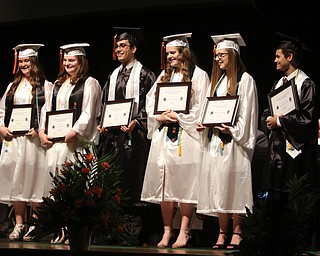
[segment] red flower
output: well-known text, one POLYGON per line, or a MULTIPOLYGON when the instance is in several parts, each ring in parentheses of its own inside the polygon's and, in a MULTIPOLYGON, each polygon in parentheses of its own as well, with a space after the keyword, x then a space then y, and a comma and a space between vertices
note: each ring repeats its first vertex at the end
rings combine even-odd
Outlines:
POLYGON ((64 167, 68 167, 73 166, 73 162, 69 161, 66 161, 63 165, 64 167))
POLYGON ((96 196, 100 198, 101 196, 101 194, 103 190, 103 188, 98 187, 94 187, 92 190, 92 191, 96 196))
POLYGON ((116 232, 119 233, 123 233, 124 229, 122 226, 118 226, 116 229, 116 232))
POLYGON ((114 198, 117 203, 120 204, 120 196, 119 195, 115 195, 115 197, 114 198))
POLYGON ((74 202, 74 206, 77 207, 81 207, 83 203, 83 200, 81 199, 76 199, 74 202))
POLYGON ((90 169, 88 168, 83 168, 82 167, 81 172, 87 174, 90 172, 90 169))
POLYGON ((101 164, 104 169, 107 170, 111 167, 110 166, 107 162, 102 162, 101 164))
POLYGON ((86 206, 93 207, 95 206, 95 201, 91 199, 90 199, 88 200, 87 200, 86 204, 88 205, 86 206))
POLYGON ((87 154, 82 155, 84 156, 84 158, 85 162, 89 163, 93 161, 94 160, 95 160, 94 154, 91 152, 87 154))

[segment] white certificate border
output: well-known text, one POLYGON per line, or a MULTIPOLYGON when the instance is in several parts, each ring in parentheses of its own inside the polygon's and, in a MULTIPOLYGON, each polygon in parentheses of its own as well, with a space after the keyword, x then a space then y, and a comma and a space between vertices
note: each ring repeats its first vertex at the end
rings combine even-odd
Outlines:
POLYGON ((236 115, 239 103, 239 96, 238 95, 236 96, 213 97, 207 97, 206 106, 205 105, 205 110, 202 117, 201 122, 204 126, 221 126, 221 124, 224 124, 230 126, 234 125, 236 115), (229 106, 233 108, 233 112, 231 116, 231 120, 224 121, 222 122, 218 120, 208 123, 210 122, 205 122, 209 114, 210 109, 212 108, 214 108, 215 103, 221 105, 228 104, 225 106, 229 106), (209 110, 209 105, 211 107, 210 108, 209 110))
MULTIPOLYGON (((49 124, 51 120, 52 121, 53 118, 57 118, 60 115, 69 115, 73 116, 69 119, 71 119, 70 131, 71 130, 74 122, 74 110, 71 110, 69 109, 67 110, 51 111, 46 113, 46 134, 51 137, 52 132, 51 131, 49 128, 49 124)), ((63 141, 65 137, 66 134, 64 133, 62 134, 60 134, 53 136, 52 141, 63 141)))
POLYGON ((290 83, 290 84, 281 86, 272 92, 268 94, 268 98, 269 108, 272 116, 276 114, 277 114, 275 110, 274 112, 273 98, 276 97, 280 98, 283 97, 288 98, 292 97, 293 101, 293 103, 290 103, 295 107, 290 109, 292 110, 285 112, 287 113, 281 113, 281 115, 285 115, 292 112, 292 111, 300 109, 299 108, 299 100, 296 87, 294 83, 290 83))
POLYGON ((188 114, 189 112, 189 106, 190 102, 191 90, 192 83, 190 82, 172 82, 170 83, 158 83, 155 97, 156 97, 154 110, 154 114, 160 114, 167 110, 159 110, 159 105, 161 105, 161 103, 159 103, 159 97, 161 93, 160 92, 163 88, 167 90, 168 91, 172 90, 177 89, 180 87, 187 87, 187 90, 184 92, 187 94, 183 95, 182 96, 186 99, 185 108, 186 109, 176 109, 172 108, 170 109, 178 113, 183 113, 188 114))
MULTIPOLYGON (((122 126, 128 126, 130 123, 132 118, 134 103, 134 98, 130 98, 130 99, 119 100, 111 101, 107 101, 103 109, 101 122, 100 126, 101 128, 112 129, 120 128, 122 126), (119 104, 128 104, 129 106, 129 112, 127 112, 127 119, 125 123, 119 124, 112 123, 112 121, 113 120, 105 116, 110 112, 107 111, 107 108, 111 105, 116 105, 119 104), (108 125, 107 125, 104 123, 108 121, 108 123, 108 125), (111 120, 111 123, 109 123, 110 122, 111 120)), ((108 109, 109 111, 110 109, 110 108, 108 109)))
POLYGON ((13 105, 11 114, 8 126, 9 129, 12 130, 12 134, 15 135, 22 135, 26 133, 31 129, 33 118, 33 104, 21 104, 19 105, 13 105), (12 116, 16 109, 17 110, 19 109, 20 111, 18 112, 26 111, 25 115, 28 115, 30 121, 28 126, 24 127, 17 127, 13 126, 12 128, 12 124, 11 122, 12 116), (17 128, 19 129, 16 129, 17 128))

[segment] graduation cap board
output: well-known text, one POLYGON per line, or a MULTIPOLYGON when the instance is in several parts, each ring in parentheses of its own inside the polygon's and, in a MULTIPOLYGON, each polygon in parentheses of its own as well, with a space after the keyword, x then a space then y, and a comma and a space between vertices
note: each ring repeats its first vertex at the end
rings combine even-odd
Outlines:
POLYGON ((123 27, 114 27, 114 29, 116 33, 115 37, 117 42, 123 40, 127 40, 131 39, 135 44, 145 43, 146 41, 141 29, 141 28, 123 27))
POLYGON ((217 45, 216 50, 225 49, 233 49, 240 53, 240 46, 246 46, 246 45, 240 33, 235 33, 231 34, 217 35, 211 36, 211 37, 216 45, 217 45))
POLYGON ((43 46, 45 45, 43 44, 20 44, 13 48, 15 57, 14 59, 14 63, 13 74, 14 74, 17 72, 18 58, 37 57, 38 55, 38 49, 43 46))
POLYGON ((168 43, 165 45, 167 46, 174 46, 185 47, 189 48, 188 37, 189 39, 192 35, 192 33, 184 33, 180 34, 176 34, 163 37, 163 41, 168 43))
POLYGON ((86 54, 84 48, 90 46, 88 43, 72 43, 74 44, 69 44, 61 46, 60 49, 62 49, 64 52, 64 56, 86 56, 86 54))
POLYGON ((293 37, 289 36, 279 32, 276 32, 276 34, 280 40, 285 41, 289 41, 296 45, 298 47, 305 51, 312 53, 313 52, 308 46, 301 42, 297 39, 293 37))

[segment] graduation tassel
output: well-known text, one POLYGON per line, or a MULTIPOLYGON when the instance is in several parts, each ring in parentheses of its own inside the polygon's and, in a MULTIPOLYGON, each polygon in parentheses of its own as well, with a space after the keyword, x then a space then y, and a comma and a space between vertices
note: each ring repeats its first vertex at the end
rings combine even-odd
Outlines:
POLYGON ((18 60, 18 53, 16 49, 15 48, 14 57, 14 61, 13 74, 16 74, 17 70, 18 60))
POLYGON ((182 133, 182 129, 183 128, 179 127, 179 131, 178 144, 178 155, 181 156, 182 154, 181 138, 182 133))
POLYGON ((166 43, 162 42, 161 49, 161 70, 165 70, 166 66, 166 49, 165 44, 166 43))
POLYGON ((113 53, 112 57, 113 55, 113 60, 114 60, 118 59, 116 57, 116 42, 117 34, 114 35, 113 44, 113 53))
POLYGON ((63 69, 63 51, 64 50, 60 49, 59 56, 59 74, 63 69))
POLYGON ((216 44, 214 44, 213 51, 213 57, 215 60, 216 52, 216 44))

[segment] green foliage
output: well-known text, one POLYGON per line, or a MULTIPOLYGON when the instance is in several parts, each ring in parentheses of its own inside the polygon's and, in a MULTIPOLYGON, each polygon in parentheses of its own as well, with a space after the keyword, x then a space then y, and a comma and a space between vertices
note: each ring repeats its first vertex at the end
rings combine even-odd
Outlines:
POLYGON ((97 150, 93 144, 83 148, 82 152, 74 151, 74 161, 65 161, 63 167, 58 176, 54 176, 51 172, 52 182, 52 188, 48 197, 44 197, 43 202, 36 212, 36 216, 33 221, 36 227, 32 234, 39 238, 44 235, 60 231, 64 227, 71 229, 75 229, 81 227, 88 227, 93 233, 103 235, 108 237, 114 241, 126 239, 128 224, 128 217, 123 212, 120 206, 122 198, 122 193, 119 187, 121 175, 122 171, 116 163, 116 153, 111 153, 98 159, 97 154, 97 150))
POLYGON ((295 177, 287 183, 287 190, 283 192, 277 191, 277 195, 271 195, 273 199, 261 200, 258 205, 254 207, 253 214, 247 208, 247 216, 242 219, 242 234, 243 238, 240 245, 240 254, 252 256, 259 255, 297 255, 306 248, 306 237, 311 237, 311 228, 317 203, 320 197, 319 192, 311 188, 307 181, 307 176, 304 176, 299 179, 295 177))

